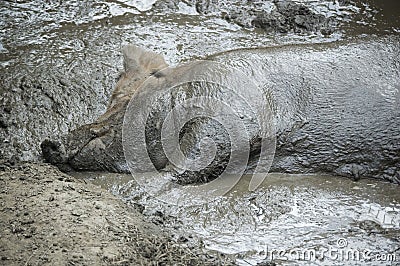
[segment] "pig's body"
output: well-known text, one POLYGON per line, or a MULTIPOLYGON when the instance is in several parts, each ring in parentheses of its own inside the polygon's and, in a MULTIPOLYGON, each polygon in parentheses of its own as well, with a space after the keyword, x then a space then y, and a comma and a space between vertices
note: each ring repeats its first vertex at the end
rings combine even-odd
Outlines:
MULTIPOLYGON (((321 172, 356 177, 374 177, 400 183, 400 37, 391 36, 381 38, 360 40, 356 42, 313 45, 301 45, 270 48, 235 50, 212 56, 206 59, 239 69, 249 77, 270 97, 277 131, 277 147, 271 171, 297 173, 310 173, 321 172)), ((43 154, 47 160, 59 166, 79 170, 104 170, 122 172, 128 171, 122 147, 122 125, 126 107, 135 90, 149 76, 166 67, 163 57, 135 48, 125 50, 126 64, 126 72, 119 81, 107 112, 94 123, 77 129, 72 132, 61 141, 46 141, 42 143, 43 154)), ((179 67, 158 72, 154 80, 161 83, 167 74, 179 76, 185 67, 179 67)), ((158 163, 157 168, 162 168, 169 163, 159 150, 152 155, 158 163)), ((203 134, 199 128, 198 137, 203 134)))

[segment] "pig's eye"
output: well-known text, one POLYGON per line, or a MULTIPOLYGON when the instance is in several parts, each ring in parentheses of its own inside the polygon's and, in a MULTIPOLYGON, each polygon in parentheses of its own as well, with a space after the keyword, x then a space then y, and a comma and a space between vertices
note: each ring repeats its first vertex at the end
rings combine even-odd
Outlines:
POLYGON ((90 129, 90 135, 93 139, 94 138, 98 137, 98 131, 93 129, 90 129))
POLYGON ((165 76, 162 72, 157 70, 153 70, 150 74, 152 76, 157 77, 155 78, 160 78, 165 76))
POLYGON ((119 73, 115 80, 116 80, 117 83, 122 77, 123 75, 123 73, 119 73))

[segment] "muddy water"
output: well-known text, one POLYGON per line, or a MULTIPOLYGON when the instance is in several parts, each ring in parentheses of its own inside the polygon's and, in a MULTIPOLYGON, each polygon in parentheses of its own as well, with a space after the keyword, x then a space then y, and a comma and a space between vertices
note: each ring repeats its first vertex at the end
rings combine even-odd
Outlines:
POLYGON ((93 173, 80 173, 79 177, 108 189, 134 206, 140 205, 141 210, 154 221, 176 229, 175 233, 181 237, 200 239, 207 249, 220 251, 235 256, 239 265, 252 265, 273 260, 279 264, 293 263, 307 265, 311 262, 321 265, 378 265, 378 257, 384 260, 383 264, 397 264, 400 260, 400 197, 398 185, 368 180, 354 182, 348 179, 327 176, 270 174, 259 189, 253 193, 246 190, 249 179, 245 179, 230 193, 209 204, 196 207, 182 207, 168 206, 150 197, 137 186, 132 176, 128 175, 93 173))

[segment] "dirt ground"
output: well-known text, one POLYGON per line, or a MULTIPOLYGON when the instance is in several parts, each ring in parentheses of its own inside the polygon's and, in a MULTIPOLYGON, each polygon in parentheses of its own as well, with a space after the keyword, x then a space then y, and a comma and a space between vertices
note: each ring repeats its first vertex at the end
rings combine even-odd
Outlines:
POLYGON ((231 261, 220 254, 208 254, 200 247, 173 239, 165 230, 146 220, 144 216, 135 210, 130 208, 121 201, 105 190, 93 185, 85 183, 61 172, 55 167, 45 164, 23 164, 15 167, 2 166, 0 172, 0 265, 223 265, 231 265, 231 261))

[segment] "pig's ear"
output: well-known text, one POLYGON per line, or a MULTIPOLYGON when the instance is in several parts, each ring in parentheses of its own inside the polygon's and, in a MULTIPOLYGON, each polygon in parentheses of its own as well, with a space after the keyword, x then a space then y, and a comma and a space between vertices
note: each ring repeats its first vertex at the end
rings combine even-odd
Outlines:
POLYGON ((153 52, 144 50, 144 49, 137 47, 133 45, 128 45, 123 48, 124 63, 125 73, 134 73, 138 74, 145 73, 152 73, 162 69, 169 66, 167 65, 162 55, 157 54, 153 52))

